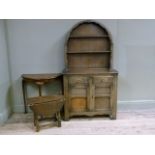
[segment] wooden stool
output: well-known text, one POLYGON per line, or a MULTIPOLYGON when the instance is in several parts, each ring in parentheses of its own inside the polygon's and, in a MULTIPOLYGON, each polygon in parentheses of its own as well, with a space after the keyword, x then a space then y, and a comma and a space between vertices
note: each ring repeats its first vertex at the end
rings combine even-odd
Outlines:
POLYGON ((61 127, 61 117, 60 112, 64 103, 64 101, 65 101, 63 96, 61 95, 55 95, 51 96, 42 96, 29 98, 27 99, 28 107, 29 105, 32 110, 34 115, 34 125, 36 128, 37 133, 40 129, 39 122, 39 117, 47 118, 54 117, 56 118, 58 127, 61 127))

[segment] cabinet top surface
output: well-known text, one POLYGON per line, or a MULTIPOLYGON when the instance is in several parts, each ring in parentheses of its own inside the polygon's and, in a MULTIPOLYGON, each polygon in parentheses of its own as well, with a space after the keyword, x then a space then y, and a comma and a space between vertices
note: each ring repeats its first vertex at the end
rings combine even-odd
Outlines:
POLYGON ((63 75, 60 73, 50 73, 48 74, 22 74, 22 78, 24 79, 35 80, 48 80, 52 79, 57 78, 57 77, 63 75))
POLYGON ((66 70, 65 69, 64 74, 118 74, 118 72, 117 71, 113 69, 101 68, 70 68, 66 70))

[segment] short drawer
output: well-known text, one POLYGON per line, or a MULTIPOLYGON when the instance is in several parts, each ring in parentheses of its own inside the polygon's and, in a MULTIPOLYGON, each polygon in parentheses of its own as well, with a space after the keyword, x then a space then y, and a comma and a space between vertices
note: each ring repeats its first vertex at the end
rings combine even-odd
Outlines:
POLYGON ((109 86, 112 84, 113 80, 113 76, 95 76, 93 77, 95 86, 99 87, 106 86, 104 87, 109 86))
POLYGON ((88 82, 88 77, 82 76, 72 76, 70 77, 69 78, 69 84, 87 84, 88 82))
POLYGON ((104 82, 112 82, 113 80, 113 76, 94 76, 94 80, 95 84, 97 82, 101 83, 104 82))

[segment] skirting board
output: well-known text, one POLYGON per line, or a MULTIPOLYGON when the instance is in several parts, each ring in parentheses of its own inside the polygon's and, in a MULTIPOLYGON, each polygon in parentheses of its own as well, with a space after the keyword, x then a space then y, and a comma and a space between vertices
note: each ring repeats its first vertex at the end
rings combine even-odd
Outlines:
POLYGON ((4 124, 8 119, 10 115, 10 111, 8 109, 6 110, 2 110, 4 111, 0 113, 0 125, 4 124))
MULTIPOLYGON (((130 110, 135 109, 146 109, 155 108, 155 100, 138 100, 122 101, 118 100, 118 104, 117 107, 118 111, 121 110, 125 110, 130 109, 128 110, 132 109, 130 110)), ((13 111, 16 112, 20 112, 24 113, 24 106, 22 105, 14 105, 13 111)), ((29 112, 31 111, 30 109, 29 112)))
MULTIPOLYGON (((21 105, 14 105, 13 108, 13 112, 16 113, 24 113, 25 109, 24 111, 24 105, 23 105, 19 104, 21 105)), ((27 109, 28 107, 28 112, 31 112, 31 110, 28 106, 27 109)))
POLYGON ((128 101, 118 101, 118 104, 117 109, 119 110, 123 110, 124 109, 125 110, 130 109, 128 110, 139 109, 146 109, 155 108, 155 100, 132 100, 128 101))

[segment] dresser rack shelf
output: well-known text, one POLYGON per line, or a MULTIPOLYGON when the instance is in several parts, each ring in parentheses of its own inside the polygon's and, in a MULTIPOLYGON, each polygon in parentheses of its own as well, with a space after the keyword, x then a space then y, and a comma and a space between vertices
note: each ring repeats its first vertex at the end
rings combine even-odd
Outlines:
POLYGON ((113 51, 68 51, 67 54, 82 54, 93 53, 97 54, 95 53, 111 53, 113 51))

